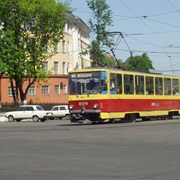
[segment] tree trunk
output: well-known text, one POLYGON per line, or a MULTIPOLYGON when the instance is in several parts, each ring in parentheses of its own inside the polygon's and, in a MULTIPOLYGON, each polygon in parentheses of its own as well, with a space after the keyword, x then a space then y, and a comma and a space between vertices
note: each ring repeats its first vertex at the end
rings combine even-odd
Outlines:
POLYGON ((18 92, 16 87, 16 93, 15 90, 14 85, 12 80, 10 80, 10 81, 12 92, 14 104, 15 106, 19 106, 18 96, 18 92))

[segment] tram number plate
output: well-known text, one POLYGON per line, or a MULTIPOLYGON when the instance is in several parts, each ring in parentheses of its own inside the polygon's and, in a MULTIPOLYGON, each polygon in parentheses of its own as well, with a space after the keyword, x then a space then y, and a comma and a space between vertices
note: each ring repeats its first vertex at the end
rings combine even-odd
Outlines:
POLYGON ((88 102, 79 102, 79 106, 87 106, 88 104, 88 102))

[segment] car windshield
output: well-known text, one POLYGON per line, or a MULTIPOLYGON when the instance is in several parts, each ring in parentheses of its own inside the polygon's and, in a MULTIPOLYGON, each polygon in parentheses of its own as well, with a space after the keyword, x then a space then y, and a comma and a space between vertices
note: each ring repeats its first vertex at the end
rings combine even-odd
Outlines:
POLYGON ((44 111, 44 109, 40 106, 36 106, 37 110, 40 111, 44 111))
POLYGON ((69 94, 73 95, 84 94, 101 93, 102 93, 102 91, 106 92, 107 90, 106 84, 107 76, 106 72, 102 72, 98 71, 96 72, 92 72, 74 73, 70 73, 69 78, 69 94))

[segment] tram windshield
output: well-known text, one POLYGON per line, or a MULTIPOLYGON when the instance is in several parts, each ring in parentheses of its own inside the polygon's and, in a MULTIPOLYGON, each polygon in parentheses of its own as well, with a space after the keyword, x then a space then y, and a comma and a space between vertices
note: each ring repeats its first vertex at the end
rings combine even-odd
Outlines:
POLYGON ((73 95, 86 94, 99 94, 97 93, 106 94, 107 92, 107 86, 106 84, 107 80, 107 76, 106 72, 102 72, 96 71, 98 72, 92 72, 74 73, 70 73, 69 76, 69 94, 73 95))

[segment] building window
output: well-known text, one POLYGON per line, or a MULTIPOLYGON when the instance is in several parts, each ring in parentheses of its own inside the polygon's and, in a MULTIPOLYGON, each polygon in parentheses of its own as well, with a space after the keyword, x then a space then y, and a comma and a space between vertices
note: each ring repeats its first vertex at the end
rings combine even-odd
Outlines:
POLYGON ((54 62, 54 74, 58 74, 58 71, 59 67, 58 66, 58 62, 54 62))
POLYGON ((42 94, 45 95, 49 94, 49 86, 42 86, 42 94))
POLYGON ((55 85, 54 88, 54 93, 56 94, 60 94, 60 86, 59 85, 55 85))
POLYGON ((36 93, 35 92, 35 88, 36 87, 32 86, 28 89, 27 95, 35 95, 36 93))
MULTIPOLYGON (((8 87, 8 96, 13 96, 12 89, 11 87, 8 87)), ((16 88, 14 86, 14 90, 16 96, 16 88)))
POLYGON ((34 38, 27 38, 26 41, 26 50, 29 52, 33 52, 33 49, 35 42, 34 38))
POLYGON ((62 64, 62 73, 65 74, 66 74, 66 63, 64 61, 62 64))
POLYGON ((65 53, 66 52, 65 41, 63 39, 62 44, 62 52, 65 53))
POLYGON ((31 31, 35 28, 36 24, 34 19, 30 20, 25 23, 25 28, 29 31, 31 31))
POLYGON ((48 45, 47 44, 42 47, 42 51, 43 53, 47 53, 48 51, 48 45))
POLYGON ((59 52, 58 49, 58 43, 55 43, 54 46, 54 50, 55 54, 57 52, 59 52))
POLYGON ((47 72, 48 70, 48 62, 42 62, 42 69, 47 72))
POLYGON ((63 85, 63 93, 66 94, 67 94, 67 85, 63 85))

